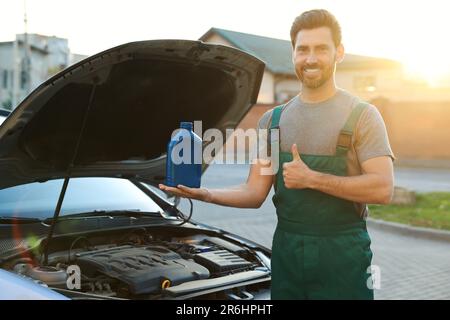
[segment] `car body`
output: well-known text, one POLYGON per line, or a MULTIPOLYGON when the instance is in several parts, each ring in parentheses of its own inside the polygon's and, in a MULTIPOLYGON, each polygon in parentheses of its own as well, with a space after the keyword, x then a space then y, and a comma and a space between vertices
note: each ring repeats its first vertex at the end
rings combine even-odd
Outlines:
POLYGON ((230 47, 187 40, 152 40, 124 44, 90 57, 59 73, 38 87, 9 115, 0 128, 0 287, 9 289, 0 291, 0 299, 264 299, 269 297, 270 275, 270 250, 253 242, 219 229, 196 222, 178 209, 176 201, 156 187, 165 177, 166 144, 181 121, 202 120, 203 129, 216 128, 225 134, 225 130, 236 126, 256 101, 264 69, 264 63, 251 55, 230 47))
POLYGON ((0 110, 0 125, 2 124, 7 117, 8 115, 9 117, 10 112, 9 110, 1 109, 0 110))

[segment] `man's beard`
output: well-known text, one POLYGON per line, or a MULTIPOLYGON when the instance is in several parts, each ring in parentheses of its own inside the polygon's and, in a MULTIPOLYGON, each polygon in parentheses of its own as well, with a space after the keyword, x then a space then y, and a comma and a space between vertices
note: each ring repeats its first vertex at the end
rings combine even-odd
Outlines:
POLYGON ((299 67, 295 67, 296 74, 303 85, 304 86, 311 89, 315 89, 321 87, 325 83, 332 77, 334 70, 334 64, 330 65, 322 66, 318 64, 310 64, 308 65, 304 65, 299 67), (315 69, 319 69, 321 73, 320 77, 312 79, 304 76, 305 68, 315 69))

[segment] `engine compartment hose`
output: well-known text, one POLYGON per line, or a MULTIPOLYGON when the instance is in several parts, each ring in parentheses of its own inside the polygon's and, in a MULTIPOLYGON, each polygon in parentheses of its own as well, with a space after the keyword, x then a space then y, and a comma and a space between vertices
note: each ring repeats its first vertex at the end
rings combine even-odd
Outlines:
POLYGON ((170 280, 166 279, 167 280, 162 281, 161 286, 162 289, 166 289, 170 287, 171 285, 171 284, 170 280))

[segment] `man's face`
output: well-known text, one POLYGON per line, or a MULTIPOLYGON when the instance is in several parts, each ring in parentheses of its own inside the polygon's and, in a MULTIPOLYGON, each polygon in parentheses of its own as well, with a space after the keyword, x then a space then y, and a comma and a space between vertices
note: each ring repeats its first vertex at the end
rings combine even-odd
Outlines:
POLYGON ((332 36, 331 31, 327 26, 314 29, 304 29, 299 31, 296 38, 295 46, 293 52, 293 61, 297 76, 303 85, 311 89, 319 88, 325 83, 332 78, 335 70, 336 63, 341 61, 344 55, 343 45, 339 45, 336 49, 332 36))

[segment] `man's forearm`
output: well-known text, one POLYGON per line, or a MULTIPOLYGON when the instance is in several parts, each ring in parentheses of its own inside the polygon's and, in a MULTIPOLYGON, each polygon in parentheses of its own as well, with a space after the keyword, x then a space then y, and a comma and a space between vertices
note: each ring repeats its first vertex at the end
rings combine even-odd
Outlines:
POLYGON ((171 186, 167 186, 163 184, 159 184, 160 189, 168 193, 181 197, 199 200, 220 205, 241 208, 259 208, 264 201, 272 186, 273 180, 273 175, 262 175, 261 170, 267 165, 256 162, 251 165, 249 175, 245 184, 238 185, 222 189, 193 188, 183 185, 171 186))
POLYGON ((384 204, 389 203, 392 195, 392 186, 386 180, 386 178, 379 174, 369 173, 357 176, 337 176, 319 172, 315 172, 312 179, 311 188, 337 197, 356 202, 363 203, 367 203, 384 204))
POLYGON ((256 192, 252 192, 245 183, 244 184, 224 189, 207 189, 209 195, 205 201, 211 203, 226 206, 241 208, 257 208, 261 206, 262 201, 258 196, 256 192))

